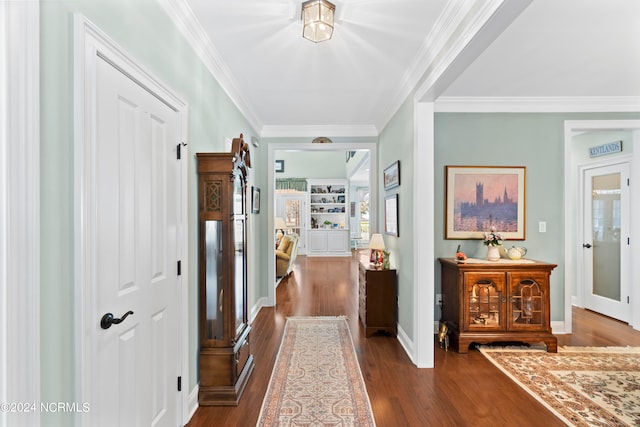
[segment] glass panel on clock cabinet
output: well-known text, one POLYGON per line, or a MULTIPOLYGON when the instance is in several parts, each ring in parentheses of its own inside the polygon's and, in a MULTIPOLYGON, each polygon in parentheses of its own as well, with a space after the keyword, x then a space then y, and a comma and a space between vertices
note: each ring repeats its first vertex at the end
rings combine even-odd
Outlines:
POLYGON ((520 281, 516 286, 511 296, 511 303, 512 323, 526 325, 541 325, 543 322, 543 296, 539 284, 534 281, 529 279, 525 279, 520 281))
POLYGON ((494 282, 487 280, 480 280, 472 284, 468 293, 469 321, 471 326, 478 327, 494 327, 500 325, 500 308, 501 294, 498 290, 494 282))
POLYGON ((233 214, 244 214, 244 199, 242 194, 243 186, 241 179, 239 177, 234 180, 233 203, 233 214))
POLYGON ((222 221, 205 221, 206 281, 206 314, 205 339, 220 340, 224 339, 223 292, 223 288, 222 241, 222 221))
POLYGON ((241 333, 245 322, 245 302, 244 298, 246 285, 245 280, 246 274, 245 255, 244 257, 245 245, 244 237, 245 235, 245 223, 244 219, 236 219, 234 222, 235 248, 234 260, 235 276, 234 290, 235 292, 235 326, 236 336, 241 333))

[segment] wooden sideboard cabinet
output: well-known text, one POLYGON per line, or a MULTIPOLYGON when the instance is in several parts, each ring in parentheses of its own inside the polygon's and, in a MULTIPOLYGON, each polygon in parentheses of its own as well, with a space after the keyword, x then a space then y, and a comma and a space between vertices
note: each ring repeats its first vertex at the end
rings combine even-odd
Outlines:
POLYGON ((494 262, 475 260, 460 263, 453 259, 439 259, 442 269, 442 320, 446 322, 449 328, 451 345, 460 353, 467 353, 471 343, 484 344, 499 342, 516 342, 532 344, 545 343, 548 352, 557 352, 557 340, 552 333, 550 323, 550 273, 557 265, 529 260, 524 260, 517 262, 494 262))
POLYGON ((368 337, 378 332, 383 332, 395 335, 397 334, 397 287, 396 270, 392 269, 377 269, 370 267, 368 260, 359 262, 359 317, 363 325, 365 332, 365 336, 368 337))

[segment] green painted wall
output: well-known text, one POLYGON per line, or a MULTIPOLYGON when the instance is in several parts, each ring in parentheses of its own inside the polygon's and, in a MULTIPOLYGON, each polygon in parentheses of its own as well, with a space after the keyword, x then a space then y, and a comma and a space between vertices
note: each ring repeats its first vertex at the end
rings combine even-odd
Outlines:
POLYGON ((287 178, 337 178, 346 179, 347 175, 347 167, 346 158, 344 150, 338 151, 285 151, 279 150, 274 153, 277 160, 284 160, 284 173, 275 173, 276 179, 287 178))
MULTIPOLYGON (((186 373, 190 388, 197 383, 197 240, 196 168, 194 153, 202 151, 226 151, 225 138, 237 137, 242 131, 248 141, 255 132, 174 26, 159 4, 153 0, 43 0, 41 4, 41 204, 42 211, 41 296, 41 368, 42 402, 75 401, 74 299, 73 222, 73 54, 72 13, 81 13, 111 37, 144 67, 182 97, 189 105, 188 133, 189 137, 189 338, 190 372, 186 373)), ((253 183, 266 178, 261 169, 267 155, 252 147, 253 183)), ((43 414, 43 426, 72 425, 70 414, 43 414)), ((266 215, 251 215, 249 234, 257 240, 262 234, 262 218, 266 224, 266 215)), ((255 250, 250 254, 250 274, 260 278, 259 271, 265 270, 255 250)), ((250 307, 260 297, 259 282, 255 279, 250 294, 250 307)))
POLYGON ((414 314, 413 305, 414 286, 413 229, 413 199, 414 185, 420 185, 414 182, 413 175, 413 149, 414 141, 413 126, 413 97, 409 97, 380 134, 378 153, 378 173, 379 177, 378 186, 378 232, 383 234, 385 245, 390 254, 391 267, 397 269, 398 293, 399 325, 412 341, 414 336, 413 323, 414 314), (385 197, 398 194, 398 223, 399 237, 384 235, 384 209, 385 197), (400 163, 400 186, 385 192, 381 177, 384 170, 398 159, 400 163))

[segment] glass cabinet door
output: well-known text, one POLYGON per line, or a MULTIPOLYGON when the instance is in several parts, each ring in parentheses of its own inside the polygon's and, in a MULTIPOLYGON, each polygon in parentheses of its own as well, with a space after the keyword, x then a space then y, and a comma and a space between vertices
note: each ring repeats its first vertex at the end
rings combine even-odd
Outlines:
POLYGON ((545 297, 543 292, 543 288, 540 284, 547 280, 544 276, 537 277, 535 274, 519 275, 514 273, 510 278, 510 285, 509 316, 510 320, 509 325, 509 330, 516 330, 539 329, 546 325, 545 304, 545 297))
POLYGON ((246 300, 245 302, 246 274, 246 268, 244 252, 245 252, 245 242, 243 237, 245 233, 245 223, 243 219, 235 219, 235 249, 234 258, 235 278, 234 289, 235 293, 234 297, 235 307, 235 335, 238 336, 242 331, 246 322, 245 310, 246 300))
POLYGON ((464 281, 465 285, 465 321, 467 330, 498 330, 503 329, 503 316, 504 310, 503 306, 504 298, 504 274, 470 273, 466 273, 464 281))

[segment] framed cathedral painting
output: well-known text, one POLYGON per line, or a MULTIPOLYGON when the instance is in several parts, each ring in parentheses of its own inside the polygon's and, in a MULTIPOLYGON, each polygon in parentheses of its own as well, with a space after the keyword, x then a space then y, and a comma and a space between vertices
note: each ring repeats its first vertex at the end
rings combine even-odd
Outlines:
POLYGON ((493 228, 507 240, 525 240, 525 190, 526 168, 522 166, 445 166, 445 239, 483 239, 483 233, 488 232, 493 228))

